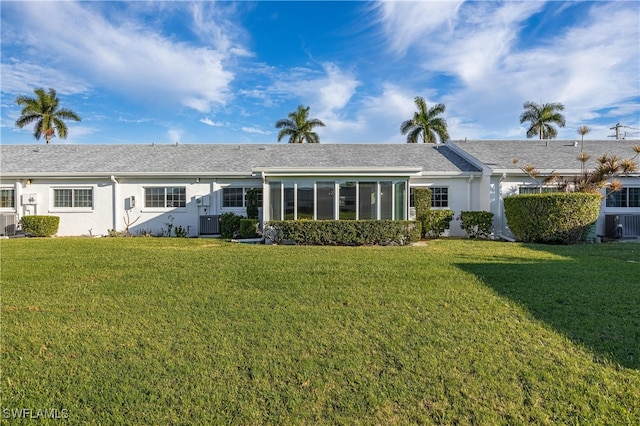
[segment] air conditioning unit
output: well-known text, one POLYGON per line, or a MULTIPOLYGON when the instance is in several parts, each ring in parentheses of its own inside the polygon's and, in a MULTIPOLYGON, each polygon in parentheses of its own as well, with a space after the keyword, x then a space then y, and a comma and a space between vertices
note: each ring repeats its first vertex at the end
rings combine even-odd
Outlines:
POLYGON ((619 214, 615 215, 605 215, 605 233, 607 238, 635 238, 640 237, 640 215, 628 214, 619 214))

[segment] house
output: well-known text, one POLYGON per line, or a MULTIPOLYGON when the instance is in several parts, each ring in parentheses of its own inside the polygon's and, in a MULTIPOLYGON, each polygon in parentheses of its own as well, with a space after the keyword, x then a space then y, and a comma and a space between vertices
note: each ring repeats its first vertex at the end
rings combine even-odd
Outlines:
POLYGON ((603 190, 603 201, 601 207, 601 213, 596 226, 597 235, 609 237, 640 238, 640 161, 633 148, 640 145, 640 140, 595 140, 591 141, 543 140, 468 140, 447 142, 447 146, 477 167, 482 169, 478 209, 494 212, 494 231, 498 236, 513 237, 509 229, 504 213, 503 198, 509 195, 557 190, 557 186, 544 184, 544 178, 557 174, 570 180, 581 174, 583 170, 593 170, 597 165, 597 158, 604 154, 615 156, 619 159, 633 158, 638 168, 638 172, 617 178, 623 183, 623 190, 610 193, 603 190), (522 170, 526 165, 534 166, 539 172, 539 177, 534 179, 522 170), (590 155, 589 160, 584 164, 577 158, 583 150, 590 155), (519 161, 514 165, 514 158, 519 161))
MULTIPOLYGON (((477 209, 481 170, 444 145, 404 144, 250 144, 166 145, 0 145, 1 197, 0 211, 6 226, 24 215, 55 215, 60 217, 59 235, 105 235, 110 229, 123 230, 129 223, 132 234, 148 232, 157 234, 171 227, 182 226, 192 236, 218 234, 218 217, 227 212, 245 215, 245 194, 248 188, 260 188, 263 220, 292 219, 382 219, 405 220, 411 218, 411 188, 428 186, 434 190, 434 208, 449 208, 456 211, 477 209)), ((455 222, 450 235, 465 235, 455 222)))
MULTIPOLYGON (((411 194, 415 187, 430 187, 433 193, 432 208, 451 209, 457 214, 466 210, 493 211, 495 235, 511 237, 501 201, 507 195, 535 191, 541 185, 512 163, 516 157, 519 165, 532 164, 544 175, 560 174, 569 177, 580 174, 580 163, 576 158, 582 148, 580 142, 523 140, 519 141, 449 141, 444 144, 272 144, 24 145, 0 145, 0 235, 14 231, 18 219, 25 215, 55 215, 60 217, 59 235, 105 235, 111 229, 122 230, 129 226, 130 233, 167 233, 171 227, 181 226, 191 237, 219 234, 219 217, 226 212, 246 215, 246 190, 259 188, 262 220, 297 219, 315 220, 382 219, 403 220, 415 218, 411 194)), ((636 173, 622 178, 624 190, 605 197, 597 230, 599 235, 611 235, 621 229, 624 237, 640 237, 640 176, 636 173)), ((623 158, 634 157, 633 149, 640 141, 584 141, 584 150, 592 155, 586 167, 593 168, 598 155, 605 153, 623 158)), ((453 220, 448 236, 465 236, 458 222, 453 220)))

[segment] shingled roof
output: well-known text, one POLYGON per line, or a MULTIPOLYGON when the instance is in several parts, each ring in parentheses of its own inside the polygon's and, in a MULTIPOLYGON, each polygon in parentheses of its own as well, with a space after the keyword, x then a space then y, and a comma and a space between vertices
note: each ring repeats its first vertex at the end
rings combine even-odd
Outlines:
MULTIPOLYGON (((463 152, 478 165, 482 163, 496 173, 509 172, 520 172, 519 166, 532 165, 541 171, 553 171, 569 173, 579 173, 581 169, 581 163, 577 158, 580 153, 582 144, 580 139, 572 140, 478 140, 453 141, 446 143, 449 147, 457 152, 463 152), (518 159, 518 166, 513 165, 513 159, 518 159)), ((587 170, 596 167, 596 159, 603 154, 614 155, 621 159, 635 157, 633 147, 640 144, 640 140, 585 140, 583 150, 591 156, 586 165, 587 170)), ((640 162, 636 156, 636 163, 640 165, 640 162)))
POLYGON ((212 174, 249 175, 259 169, 306 169, 310 171, 326 169, 341 169, 345 170, 371 168, 391 169, 414 168, 426 172, 455 173, 477 172, 481 170, 444 145, 416 144, 235 144, 178 144, 172 145, 151 144, 147 145, 0 145, 0 172, 4 176, 47 175, 57 176, 126 175, 167 175, 212 174))

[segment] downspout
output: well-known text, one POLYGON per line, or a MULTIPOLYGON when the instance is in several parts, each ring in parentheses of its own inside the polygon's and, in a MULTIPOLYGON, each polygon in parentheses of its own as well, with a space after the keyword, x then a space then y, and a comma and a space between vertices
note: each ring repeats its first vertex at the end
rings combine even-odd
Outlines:
POLYGON ((468 182, 467 203, 467 210, 470 211, 471 209, 471 195, 472 191, 471 184, 473 180, 476 177, 473 175, 472 174, 469 178, 468 182))
POLYGON ((118 182, 115 177, 116 176, 111 175, 110 178, 111 182, 113 182, 112 201, 112 229, 117 232, 117 214, 118 210, 117 208, 118 192, 117 187, 118 189, 118 182))
POLYGON ((504 225, 504 208, 503 201, 501 193, 501 189, 502 183, 506 178, 506 173, 503 173, 499 181, 497 192, 498 201, 499 215, 500 230, 497 235, 500 239, 505 240, 511 242, 515 242, 515 239, 503 235, 504 225))

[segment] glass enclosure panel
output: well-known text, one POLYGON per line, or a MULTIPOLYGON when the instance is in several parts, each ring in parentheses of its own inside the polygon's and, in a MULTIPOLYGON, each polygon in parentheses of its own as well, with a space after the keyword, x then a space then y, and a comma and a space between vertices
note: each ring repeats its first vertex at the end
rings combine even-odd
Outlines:
POLYGON ((377 198, 376 194, 377 190, 377 186, 376 182, 359 182, 359 207, 358 211, 360 220, 369 219, 377 219, 377 198))
POLYGON ((339 190, 339 220, 356 220, 356 182, 347 182, 340 184, 339 190))
POLYGON ((335 190, 335 182, 317 182, 317 220, 334 220, 335 202, 334 194, 335 190))
POLYGON ((294 183, 285 183, 284 194, 284 220, 295 220, 295 198, 294 183))
POLYGON ((393 219, 393 186, 392 182, 380 182, 380 195, 381 215, 380 219, 387 220, 393 219))
POLYGON ((314 216, 314 190, 313 186, 304 186, 298 185, 297 194, 297 220, 313 220, 314 216))
POLYGON ((405 182, 399 182, 395 184, 395 220, 405 220, 406 216, 405 209, 406 211, 406 187, 405 182))
POLYGON ((282 220, 281 209, 282 205, 281 186, 281 182, 270 182, 270 196, 269 215, 271 220, 282 220))

